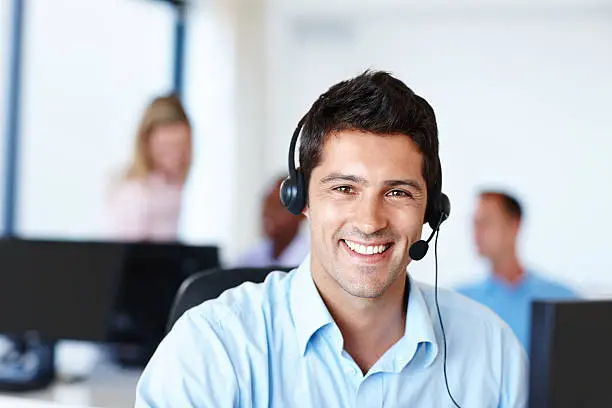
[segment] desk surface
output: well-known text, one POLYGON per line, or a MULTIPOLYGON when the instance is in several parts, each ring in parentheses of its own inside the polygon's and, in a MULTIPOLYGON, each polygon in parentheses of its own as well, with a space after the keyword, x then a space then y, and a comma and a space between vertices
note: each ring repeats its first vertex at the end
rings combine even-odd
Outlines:
POLYGON ((0 393, 0 408, 64 408, 133 408, 136 385, 140 374, 140 370, 123 369, 113 366, 99 366, 87 380, 74 383, 67 383, 58 381, 46 389, 38 391, 22 393, 0 393))

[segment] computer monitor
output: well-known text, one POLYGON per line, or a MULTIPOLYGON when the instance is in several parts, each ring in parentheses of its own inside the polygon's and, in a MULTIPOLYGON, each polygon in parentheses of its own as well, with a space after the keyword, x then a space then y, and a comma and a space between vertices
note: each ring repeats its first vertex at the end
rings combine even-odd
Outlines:
POLYGON ((124 246, 102 243, 13 239, 0 239, 0 333, 21 336, 34 331, 44 340, 73 339, 98 342, 106 340, 120 273, 125 251, 124 246))
POLYGON ((45 340, 71 339, 98 342, 106 342, 122 346, 115 348, 119 361, 132 365, 144 365, 165 334, 166 325, 174 298, 182 282, 194 273, 219 266, 218 248, 214 246, 197 246, 169 243, 86 242, 78 241, 40 240, 6 238, 0 240, 0 334, 24 335, 32 331, 45 340))
POLYGON ((219 255, 217 246, 195 246, 176 243, 125 243, 125 257, 122 265, 121 278, 108 340, 113 345, 117 361, 124 365, 144 366, 164 336, 167 323, 174 298, 182 282, 191 275, 201 271, 219 266, 219 255))
POLYGON ((612 407, 612 300, 605 301, 537 301, 532 303, 532 320, 531 327, 529 408, 593 408, 612 407))
POLYGON ((198 271, 219 266, 217 247, 202 247, 172 244, 62 241, 0 238, 0 335, 12 335, 16 352, 2 357, 0 364, 0 390, 29 390, 45 387, 54 377, 54 342, 63 338, 96 342, 122 341, 132 346, 130 354, 117 353, 118 362, 144 366, 163 336, 173 299, 184 278, 198 271))

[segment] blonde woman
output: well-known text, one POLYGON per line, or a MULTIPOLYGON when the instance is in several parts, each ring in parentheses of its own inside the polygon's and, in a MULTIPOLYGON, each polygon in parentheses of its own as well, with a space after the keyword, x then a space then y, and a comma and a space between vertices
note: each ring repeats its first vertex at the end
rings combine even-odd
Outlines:
POLYGON ((151 102, 145 111, 137 132, 133 157, 131 163, 126 170, 111 188, 109 200, 110 226, 113 239, 124 241, 176 241, 181 206, 182 190, 190 170, 191 160, 191 125, 178 97, 171 95, 157 98, 151 102))

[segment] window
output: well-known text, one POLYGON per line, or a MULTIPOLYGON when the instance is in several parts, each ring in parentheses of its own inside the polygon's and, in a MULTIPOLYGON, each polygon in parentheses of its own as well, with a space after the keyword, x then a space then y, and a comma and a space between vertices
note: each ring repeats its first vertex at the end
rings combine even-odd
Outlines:
POLYGON ((131 153, 138 121, 149 100, 172 89, 172 61, 174 14, 172 7, 163 2, 115 0, 30 0, 24 16, 24 51, 20 144, 20 159, 16 232, 23 236, 34 237, 97 238, 105 231, 104 202, 108 184, 112 176, 122 169, 131 153))

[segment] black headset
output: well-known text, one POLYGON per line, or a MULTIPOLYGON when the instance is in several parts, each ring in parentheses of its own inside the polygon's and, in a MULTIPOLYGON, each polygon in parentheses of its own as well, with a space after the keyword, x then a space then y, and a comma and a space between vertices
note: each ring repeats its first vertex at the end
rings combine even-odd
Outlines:
MULTIPOLYGON (((282 203, 292 214, 297 215, 301 214, 306 205, 307 199, 307 187, 303 172, 295 166, 295 154, 296 144, 307 116, 306 114, 299 122, 294 132, 290 143, 288 159, 288 165, 289 175, 282 183, 280 190, 280 199, 282 203)), ((411 245, 409 252, 412 260, 420 260, 426 255, 430 241, 435 233, 439 230, 440 226, 450 215, 450 201, 447 195, 441 192, 441 183, 442 177, 440 168, 438 179, 434 186, 432 197, 429 199, 425 216, 425 222, 428 223, 432 230, 431 234, 427 240, 420 240, 411 245)))
POLYGON ((301 214, 306 205, 307 197, 307 188, 303 173, 295 165, 295 154, 296 144, 307 115, 306 114, 298 123, 291 140, 289 149, 288 164, 289 176, 282 182, 280 190, 280 199, 282 203, 292 214, 297 215, 301 214))

